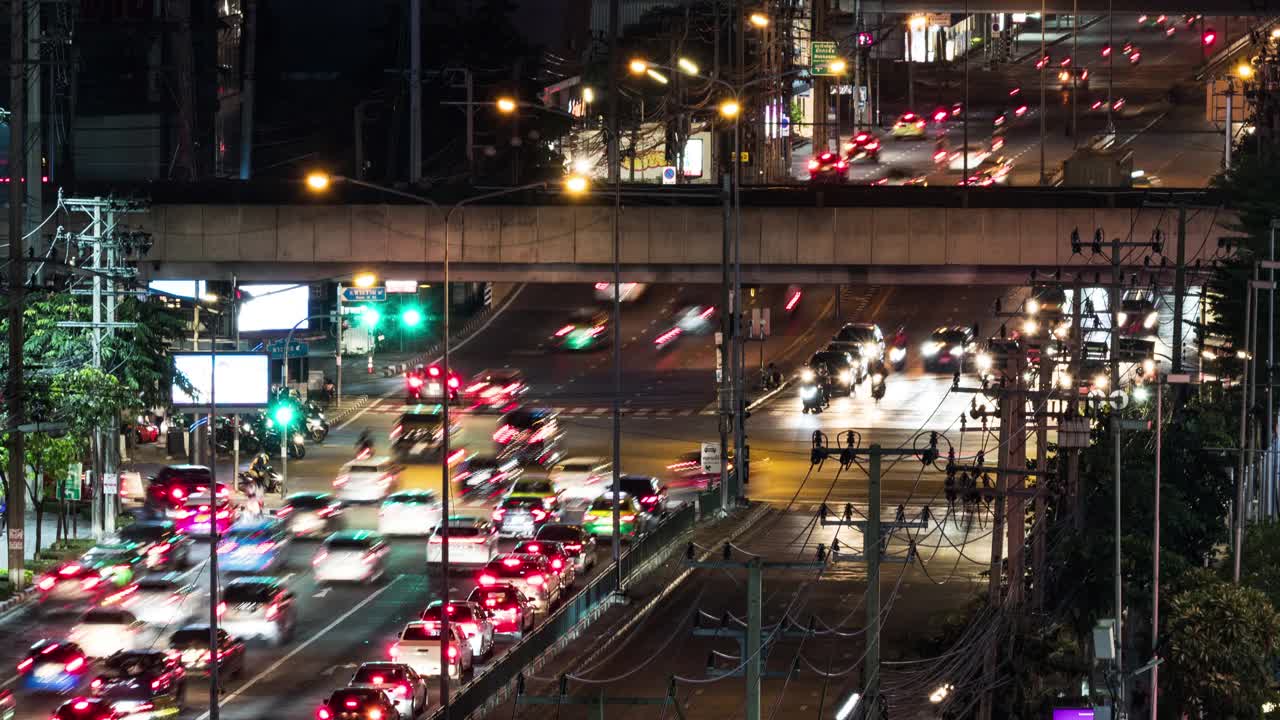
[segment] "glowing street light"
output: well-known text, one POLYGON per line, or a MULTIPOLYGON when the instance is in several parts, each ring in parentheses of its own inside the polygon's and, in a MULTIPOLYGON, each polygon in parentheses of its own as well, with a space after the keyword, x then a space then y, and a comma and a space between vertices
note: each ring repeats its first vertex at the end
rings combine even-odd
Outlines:
POLYGON ((637 58, 630 60, 628 67, 631 74, 639 75, 644 74, 649 68, 649 64, 644 60, 637 58))
POLYGON ((914 31, 923 31, 927 26, 928 22, 926 16, 922 15, 915 15, 909 18, 908 23, 909 28, 914 31))
POLYGON ((353 279, 353 284, 359 288, 369 288, 374 286, 377 281, 377 277, 374 273, 366 272, 355 275, 353 279))
POLYGON ((669 79, 663 74, 654 69, 650 68, 646 70, 646 74, 651 78, 660 84, 665 85, 669 83, 669 79))
POLYGON ((1234 71, 1237 77, 1243 80, 1249 80, 1254 74, 1254 69, 1248 62, 1243 62, 1236 66, 1234 71))
POLYGON ((847 68, 847 64, 845 60, 838 58, 833 60, 828 64, 828 68, 831 73, 839 75, 844 73, 847 68))
POLYGON ((677 62, 679 69, 689 75, 697 75, 699 72, 699 68, 697 64, 687 58, 680 57, 677 62))
POLYGON ((768 16, 760 12, 754 12, 750 14, 748 19, 751 25, 757 28, 764 28, 770 25, 770 20, 768 16))
POLYGON ((735 118, 740 114, 741 108, 740 104, 737 100, 729 99, 720 103, 719 107, 719 111, 722 116, 730 119, 735 118))
POLYGON ((593 103, 595 99, 595 95, 593 89, 590 87, 584 87, 582 91, 582 98, 583 102, 588 104, 593 103))
POLYGON ((327 189, 331 183, 331 178, 327 173, 321 172, 311 172, 306 177, 306 182, 309 188, 316 191, 323 191, 327 189))
POLYGON ((580 195, 588 191, 589 183, 586 177, 581 175, 570 175, 564 181, 565 191, 572 195, 580 195))
POLYGON ((516 101, 509 97, 501 97, 496 100, 496 106, 499 111, 504 114, 511 114, 517 109, 518 105, 516 101))

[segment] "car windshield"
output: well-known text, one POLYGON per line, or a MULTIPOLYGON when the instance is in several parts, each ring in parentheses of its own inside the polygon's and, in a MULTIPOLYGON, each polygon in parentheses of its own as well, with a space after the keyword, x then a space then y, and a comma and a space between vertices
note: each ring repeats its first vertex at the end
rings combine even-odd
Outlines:
POLYGON ((580 541, 582 536, 582 530, 574 526, 562 525, 554 525, 543 527, 539 532, 537 538, 554 541, 580 541))
POLYGON ((405 627, 400 639, 410 641, 437 640, 442 636, 438 626, 430 626, 423 624, 412 624, 405 627))
POLYGON ((330 537, 325 543, 330 549, 337 550, 367 550, 372 546, 373 542, 370 538, 350 537, 330 537))
POLYGON ((224 601, 229 605, 248 603, 267 603, 274 597, 276 590, 274 586, 266 583, 234 583, 227 586, 223 594, 224 601))
POLYGON ((868 327, 843 327, 836 339, 842 342, 859 343, 874 341, 875 337, 874 331, 868 327))
POLYGON ((135 619, 131 614, 121 611, 97 609, 89 611, 82 619, 80 623, 87 624, 97 624, 126 625, 132 623, 135 619))
POLYGON ((358 669, 351 680, 351 684, 364 684, 379 685, 385 683, 397 683, 406 679, 404 669, 395 665, 369 666, 365 665, 358 669))
POLYGON ((161 577, 144 577, 137 582, 137 587, 140 592, 177 592, 183 585, 173 580, 161 577))
POLYGON ((164 656, 159 653, 118 653, 105 660, 105 674, 108 678, 115 678, 135 676, 147 672, 157 672, 164 669, 164 656))
POLYGON ((382 698, 380 690, 357 688, 346 688, 332 693, 328 705, 342 707, 353 707, 360 705, 379 702, 382 698))
POLYGON ((517 598, 514 592, 505 588, 503 589, 479 589, 474 597, 487 607, 493 607, 501 605, 513 604, 517 602, 517 598))
POLYGON ((848 357, 842 352, 827 352, 823 351, 815 354, 810 361, 811 366, 823 365, 829 368, 841 367, 845 367, 849 365, 848 357))
POLYGON ((268 530, 260 529, 233 529, 228 532, 224 536, 227 540, 237 544, 259 544, 271 541, 273 537, 273 532, 268 530))
POLYGON ((47 645, 34 648, 28 653, 28 656, 38 658, 38 662, 42 662, 64 663, 73 658, 82 656, 83 652, 76 646, 72 644, 59 644, 50 649, 47 645))
POLYGON ((331 502, 331 497, 324 495, 294 495, 286 499, 286 505, 299 509, 317 509, 327 507, 331 502))
MULTIPOLYGON (((591 511, 614 510, 614 501, 610 498, 602 496, 594 500, 591 506, 591 511)), ((630 498, 623 498, 619 505, 619 509, 624 512, 632 510, 630 498)))
MULTIPOLYGON (((453 609, 448 615, 451 621, 468 622, 475 620, 471 606, 465 605, 453 605, 453 609)), ((423 615, 424 620, 439 618, 440 614, 440 605, 434 605, 426 610, 423 615)))
POLYGON ((164 539, 173 527, 170 523, 135 523, 120 530, 118 534, 121 539, 127 542, 154 542, 164 539))
POLYGON ((366 473, 371 474, 380 472, 380 467, 376 465, 351 465, 347 467, 350 473, 366 473))
POLYGON ((967 340, 967 336, 963 331, 957 330, 936 331, 933 335, 933 339, 944 343, 957 344, 964 344, 967 340))
POLYGON ((580 473, 584 473, 591 472, 594 467, 594 465, 590 463, 565 463, 560 465, 559 470, 563 472, 580 473))
POLYGON ((176 647, 209 647, 209 630, 207 626, 202 628, 190 628, 177 631, 171 637, 171 644, 176 647))
POLYGON ((432 504, 435 499, 434 495, 423 493, 396 493, 391 495, 387 498, 387 502, 391 503, 421 505, 432 504))
POLYGON ((211 480, 211 474, 209 469, 204 467, 164 467, 160 471, 154 479, 159 483, 167 483, 174 482, 187 485, 208 484, 211 480))
POLYGON ((649 478, 632 478, 622 477, 620 481, 621 490, 626 493, 634 495, 648 495, 654 492, 653 484, 649 478))
POLYGON ((550 494, 554 492, 553 486, 549 481, 543 480, 532 480, 530 481, 521 481, 517 483, 513 489, 513 493, 527 493, 550 494))

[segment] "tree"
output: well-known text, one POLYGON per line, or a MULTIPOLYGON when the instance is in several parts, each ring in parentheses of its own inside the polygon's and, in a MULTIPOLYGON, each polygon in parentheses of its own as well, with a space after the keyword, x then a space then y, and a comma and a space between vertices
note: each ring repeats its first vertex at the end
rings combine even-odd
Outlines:
POLYGON ((1274 605, 1280 606, 1280 525, 1259 523, 1248 527, 1243 538, 1241 560, 1241 583, 1258 590, 1266 595, 1274 605))
POLYGON ((1280 616, 1263 592, 1209 578, 1204 584, 1178 593, 1171 601, 1162 656, 1167 658, 1166 683, 1162 683, 1162 693, 1179 712, 1201 717, 1246 719, 1262 717, 1262 705, 1280 698, 1275 688, 1272 664, 1276 649, 1275 640, 1280 631, 1280 616))
MULTIPOLYGON (((36 552, 42 547, 42 529, 44 514, 44 506, 42 501, 50 497, 50 493, 56 490, 58 480, 65 476, 70 466, 83 452, 83 442, 72 436, 55 436, 41 431, 25 435, 24 454, 24 466, 28 472, 23 484, 36 517, 35 544, 36 552)), ((7 469, 8 449, 7 445, 0 447, 0 464, 7 469)), ((4 478, 6 497, 9 490, 8 478, 4 478)))

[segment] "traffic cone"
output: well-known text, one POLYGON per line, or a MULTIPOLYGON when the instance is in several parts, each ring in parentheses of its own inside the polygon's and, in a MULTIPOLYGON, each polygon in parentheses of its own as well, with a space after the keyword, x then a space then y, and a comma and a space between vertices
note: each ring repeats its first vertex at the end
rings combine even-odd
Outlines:
POLYGON ((367 374, 373 374, 374 372, 373 358, 371 354, 367 359, 367 374))

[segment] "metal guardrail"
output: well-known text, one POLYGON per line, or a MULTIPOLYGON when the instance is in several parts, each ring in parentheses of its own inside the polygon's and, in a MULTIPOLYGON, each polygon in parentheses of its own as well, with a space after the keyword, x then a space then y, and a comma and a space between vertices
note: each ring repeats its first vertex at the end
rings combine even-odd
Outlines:
MULTIPOLYGON (((570 597, 538 627, 510 649, 488 668, 457 689, 450 702, 450 717, 458 719, 468 718, 478 711, 487 711, 504 701, 519 674, 535 670, 548 659, 551 651, 556 651, 575 638, 610 605, 608 601, 617 588, 615 567, 610 563, 594 580, 570 597)), ((719 491, 701 493, 696 500, 673 513, 641 540, 625 550, 620 559, 624 576, 631 577, 647 563, 678 546, 677 541, 692 529, 698 519, 719 508, 719 491)), ((428 720, 443 718, 443 709, 438 707, 428 720)))

